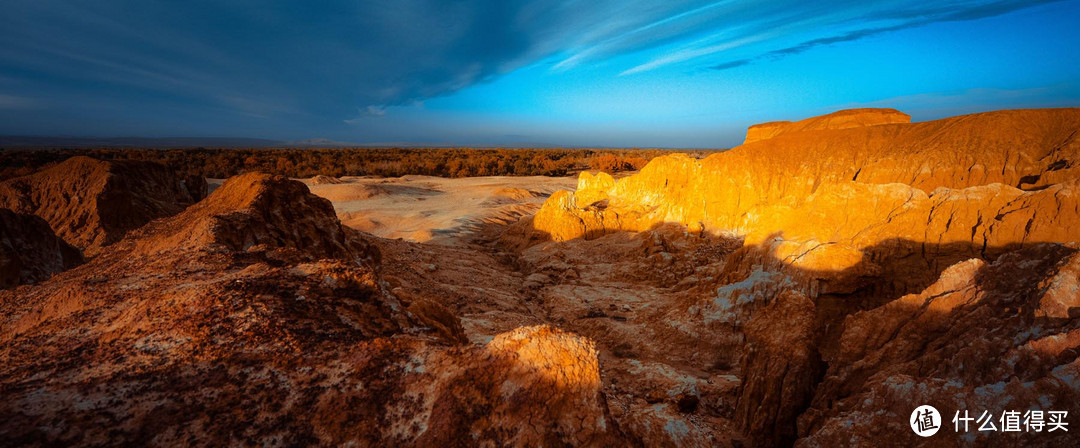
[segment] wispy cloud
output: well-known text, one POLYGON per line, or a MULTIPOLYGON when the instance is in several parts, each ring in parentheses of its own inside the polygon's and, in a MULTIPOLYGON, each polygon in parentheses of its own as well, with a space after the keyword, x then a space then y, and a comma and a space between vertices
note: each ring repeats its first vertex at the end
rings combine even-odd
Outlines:
POLYGON ((386 115, 386 110, 384 106, 369 105, 363 110, 362 114, 368 116, 381 117, 386 115))
POLYGON ((362 122, 367 119, 376 118, 380 118, 386 116, 387 110, 385 105, 371 105, 361 108, 357 117, 344 120, 346 124, 357 124, 362 122))
POLYGON ((750 64, 752 61, 752 59, 741 59, 732 61, 715 65, 708 68, 715 70, 725 70, 742 66, 750 64))
POLYGON ((722 0, 679 12, 654 20, 648 17, 642 18, 643 23, 627 31, 613 33, 586 47, 577 51, 571 56, 556 64, 553 68, 558 70, 571 68, 589 60, 611 54, 620 49, 627 49, 646 42, 654 42, 665 37, 676 35, 686 28, 664 29, 665 26, 700 18, 712 10, 730 2, 730 0, 722 0))
POLYGON ((646 63, 635 66, 620 73, 620 76, 624 76, 656 69, 668 65, 699 58, 765 40, 774 35, 774 33, 764 33, 736 40, 708 46, 686 48, 663 56, 652 60, 646 63))
POLYGON ((869 18, 895 19, 899 18, 904 20, 894 25, 862 28, 807 40, 795 45, 764 52, 752 57, 715 65, 709 68, 720 70, 738 67, 763 59, 773 59, 801 53, 820 46, 853 41, 880 34, 941 22, 974 20, 996 16, 1040 4, 1056 2, 1061 0, 1044 0, 1042 1, 1010 1, 990 2, 983 4, 971 4, 953 8, 936 6, 928 6, 922 9, 914 8, 881 11, 869 18))
MULTIPOLYGON (((218 124, 246 124, 256 129, 273 129, 283 123, 296 127, 299 115, 309 119, 301 125, 342 126, 342 121, 384 116, 388 107, 407 105, 491 81, 517 69, 555 58, 554 73, 611 63, 624 77, 673 66, 723 70, 887 32, 939 22, 970 20, 989 17, 1036 5, 1044 1, 994 0, 951 0, 943 2, 839 0, 832 2, 728 0, 536 0, 532 1, 440 0, 331 0, 315 3, 299 0, 182 3, 162 0, 146 0, 137 9, 120 0, 16 0, 0 4, 0 69, 22 96, 72 102, 70 108, 115 110, 172 128, 179 117, 218 124)), ((0 100, 0 108, 25 107, 27 103, 12 96, 0 100)))

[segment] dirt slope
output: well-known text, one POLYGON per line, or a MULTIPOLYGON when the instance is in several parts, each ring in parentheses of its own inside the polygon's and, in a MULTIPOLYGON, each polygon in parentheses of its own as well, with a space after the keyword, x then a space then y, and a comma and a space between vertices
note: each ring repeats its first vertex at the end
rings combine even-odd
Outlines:
POLYGON ((102 248, 119 240, 129 231, 137 228, 156 218, 174 215, 206 195, 206 182, 202 178, 181 179, 166 167, 154 163, 135 161, 101 161, 82 156, 69 159, 51 168, 26 176, 0 182, 0 207, 8 208, 18 213, 34 214, 46 220, 58 236, 68 243, 82 250, 89 256, 96 255, 102 248))

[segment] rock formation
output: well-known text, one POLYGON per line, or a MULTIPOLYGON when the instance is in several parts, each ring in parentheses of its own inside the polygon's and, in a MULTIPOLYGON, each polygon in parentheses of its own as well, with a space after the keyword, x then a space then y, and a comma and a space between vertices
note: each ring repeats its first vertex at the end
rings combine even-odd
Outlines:
MULTIPOLYGON (((679 155, 656 158, 638 173, 617 180, 605 174, 581 173, 576 191, 554 193, 534 216, 508 228, 500 244, 526 260, 561 253, 560 246, 585 249, 585 241, 609 251, 622 235, 649 235, 674 226, 684 230, 687 239, 716 238, 742 245, 690 274, 693 281, 664 294, 681 305, 668 305, 663 319, 719 349, 725 339, 743 338, 741 344, 724 348, 739 356, 734 406, 718 408, 753 446, 910 445, 923 442, 907 426, 907 417, 918 404, 933 404, 951 419, 953 412, 1036 408, 1072 411, 1080 396, 1077 366, 1076 248, 1080 242, 1077 167, 1080 162, 1080 108, 990 112, 915 124, 896 111, 845 111, 799 122, 752 127, 745 145, 699 160, 679 155)), ((962 441, 979 446, 1007 443, 1046 446, 1075 443, 1075 435, 993 437, 975 432, 930 440, 947 447, 962 441)), ((678 347, 677 339, 656 338, 654 324, 648 333, 657 346, 678 347)), ((671 265, 677 265, 682 251, 664 248, 671 265)), ((671 362, 683 356, 677 348, 665 357, 671 362)))
MULTIPOLYGON (((1040 244, 1006 254, 990 264, 976 258, 950 267, 926 291, 902 297, 879 308, 848 316, 838 348, 824 359, 829 363, 828 372, 814 395, 812 406, 797 420, 802 438, 796 446, 834 446, 838 444, 874 444, 880 446, 908 446, 927 443, 907 429, 906 420, 915 405, 931 404, 945 416, 945 431, 954 432, 952 418, 957 411, 975 414, 990 411, 999 430, 1003 411, 1052 410, 1080 414, 1080 331, 1076 326, 1080 313, 1080 296, 1077 291, 1080 255, 1075 246, 1040 244)), ((1006 443, 1021 446, 1062 446, 1076 443, 1076 436, 1062 431, 1040 433, 1029 431, 1006 434, 975 431, 974 427, 959 436, 929 440, 933 446, 954 445, 958 437, 970 446, 992 446, 1006 443)))
POLYGON ((910 292, 933 281, 940 269, 972 256, 988 256, 1026 243, 1076 241, 1075 223, 1080 222, 1075 176, 1080 156, 1080 109, 1050 109, 991 112, 921 123, 871 126, 825 131, 794 131, 698 160, 679 155, 656 158, 639 173, 616 181, 606 174, 581 174, 577 191, 553 194, 531 221, 519 223, 503 240, 512 246, 525 247, 541 241, 592 238, 613 232, 639 232, 667 222, 685 225, 691 232, 706 232, 744 239, 746 244, 774 246, 774 255, 805 272, 819 272, 807 279, 829 289, 838 273, 882 272, 899 279, 903 273, 915 280, 909 285, 896 285, 898 293, 910 292), (919 263, 909 263, 912 254, 921 259, 919 263))
POLYGON ((0 207, 8 208, 18 213, 34 214, 46 220, 58 237, 83 251, 88 256, 96 255, 103 247, 118 241, 129 231, 139 227, 156 218, 174 215, 206 195, 206 180, 198 177, 181 179, 166 167, 151 162, 131 161, 101 161, 82 156, 74 157, 48 169, 26 176, 0 182, 0 207))
POLYGON ((341 179, 335 177, 323 175, 316 175, 307 180, 307 182, 313 185, 317 185, 338 184, 342 183, 341 179))
POLYGON ((735 417, 742 431, 750 436, 756 446, 790 446, 798 437, 796 420, 813 398, 813 391, 820 378, 823 367, 816 345, 815 307, 811 300, 798 292, 784 291, 748 323, 745 328, 748 346, 741 371, 754 373, 745 376, 740 388, 735 417))
POLYGON ((468 443, 514 446, 563 445, 601 446, 628 442, 608 416, 600 385, 597 356, 591 340, 548 327, 522 328, 498 337, 484 346, 466 345, 458 317, 437 303, 419 298, 403 301, 387 291, 378 271, 378 250, 341 225, 328 201, 310 194, 302 183, 273 176, 248 173, 229 180, 205 200, 175 216, 151 222, 101 252, 88 263, 18 292, 0 292, 0 391, 0 435, 11 445, 341 445, 426 446, 468 443))
POLYGON ((795 122, 781 121, 758 124, 749 127, 744 144, 750 143, 775 137, 781 134, 804 131, 846 129, 851 128, 889 124, 910 123, 910 116, 894 109, 851 109, 836 112, 795 122))
POLYGON ((0 290, 23 284, 33 283, 47 279, 52 275, 84 262, 78 250, 56 237, 47 222, 37 216, 18 214, 6 209, 0 209, 0 290))
MULTIPOLYGON (((330 201, 309 192, 343 190, 358 179, 295 181, 254 172, 229 179, 204 200, 134 228, 82 265, 56 274, 63 252, 19 249, 24 240, 51 248, 46 232, 27 240, 21 225, 46 230, 41 219, 0 212, 5 254, 51 254, 36 284, 0 292, 0 438, 10 445, 678 446, 1072 446, 1080 432, 1007 433, 952 430, 952 413, 1039 409, 1080 413, 1080 204, 1077 200, 1080 108, 991 112, 920 123, 892 110, 855 111, 751 129, 746 145, 699 160, 684 156, 661 157, 627 178, 582 172, 576 190, 553 193, 535 215, 504 228, 499 241, 478 240, 442 245, 368 236, 341 224, 330 201), (939 435, 922 440, 907 427, 910 412, 920 404, 934 405, 945 416, 939 435)), ((39 197, 24 191, 83 191, 43 175, 2 184, 9 197, 39 197)), ((54 210, 103 210, 78 196, 57 194, 54 210)), ((67 229, 96 242, 104 217, 67 229)), ((485 199, 496 203, 535 195, 531 190, 506 188, 485 199)), ((352 208, 347 215, 363 219, 364 208, 352 208)))

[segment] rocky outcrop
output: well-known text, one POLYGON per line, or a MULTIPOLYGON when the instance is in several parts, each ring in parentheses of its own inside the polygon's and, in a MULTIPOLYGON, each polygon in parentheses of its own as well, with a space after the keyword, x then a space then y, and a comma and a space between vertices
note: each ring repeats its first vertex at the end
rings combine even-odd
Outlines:
MULTIPOLYGON (((1076 249, 1080 241, 1080 205, 1077 178, 1080 155, 1080 108, 991 112, 911 124, 905 116, 885 113, 882 122, 853 120, 861 111, 754 130, 747 144, 700 160, 680 155, 658 157, 638 173, 617 180, 605 174, 581 173, 576 191, 554 193, 534 216, 507 229, 500 244, 527 262, 577 248, 608 248, 623 240, 645 239, 675 225, 689 240, 718 239, 742 246, 725 251, 664 294, 668 301, 649 301, 648 307, 666 307, 657 324, 638 330, 658 346, 680 347, 677 337, 656 337, 669 327, 739 357, 734 406, 728 409, 725 395, 714 399, 718 415, 728 418, 753 446, 831 446, 992 445, 999 443, 1046 446, 1076 443, 1066 434, 993 437, 975 430, 952 437, 920 439, 907 426, 911 411, 920 404, 934 405, 950 420, 956 410, 1000 412, 1015 409, 1074 410, 1080 390, 1077 362, 1076 249)), ((661 355, 652 347, 633 347, 633 353, 674 364, 687 356, 680 349, 661 355)), ((649 275, 665 271, 652 263, 650 252, 637 250, 638 267, 649 275)), ((584 279, 587 271, 570 262, 562 270, 543 273, 550 279, 570 273, 584 279)), ((678 265, 685 254, 665 247, 667 265, 678 265)), ((612 267, 614 254, 593 252, 586 256, 612 267)), ((654 283, 640 282, 623 295, 634 296, 654 283)), ((712 372, 726 370, 724 360, 716 360, 712 372)), ((611 340, 614 330, 593 330, 611 340)))
POLYGON ((545 326, 523 328, 498 336, 485 345, 466 345, 458 316, 441 305, 418 296, 404 300, 389 292, 379 273, 378 250, 341 226, 328 202, 309 193, 303 184, 276 176, 249 174, 231 179, 202 202, 173 217, 157 220, 104 249, 88 263, 26 289, 0 292, 0 391, 0 431, 7 445, 306 445, 431 446, 463 443, 500 446, 603 446, 632 443, 608 417, 600 385, 597 353, 591 340, 545 326))
POLYGON ((1080 299, 1076 292, 1080 262, 1075 246, 1037 245, 1001 256, 991 264, 975 258, 945 269, 938 281, 922 292, 902 297, 881 307, 849 316, 837 350, 824 358, 830 364, 823 382, 817 387, 811 407, 797 421, 802 438, 796 446, 834 446, 838 444, 873 444, 878 446, 951 445, 962 439, 967 446, 994 446, 1004 441, 1021 446, 1059 446, 1075 443, 1075 437, 1063 432, 1019 432, 1012 434, 978 431, 974 425, 958 434, 951 420, 956 412, 966 410, 975 417, 989 410, 999 431, 1002 412, 1034 410, 1080 412, 1080 330, 1076 328, 1080 299), (907 428, 907 419, 916 405, 930 404, 942 413, 945 436, 922 440, 907 428))
POLYGON ((351 255, 345 230, 338 219, 329 200, 310 194, 306 185, 282 177, 258 173, 249 173, 230 178, 205 200, 196 204, 174 219, 156 223, 140 233, 149 237, 140 239, 140 252, 151 253, 216 248, 235 251, 245 251, 257 246, 262 249, 287 248, 315 258, 339 258, 351 255))
POLYGON ((330 185, 343 183, 341 179, 335 177, 323 175, 316 175, 307 180, 307 184, 308 183, 312 185, 330 185))
POLYGON ((23 284, 33 283, 47 279, 54 274, 75 266, 83 262, 82 256, 77 250, 55 236, 47 222, 37 216, 18 214, 6 209, 0 209, 0 290, 23 284))
POLYGON ((1070 172, 1080 159, 1080 140, 1075 137, 1080 124, 1080 108, 994 112, 921 123, 794 133, 746 145, 700 160, 679 155, 656 158, 639 173, 616 181, 605 174, 582 173, 577 191, 553 194, 534 217, 511 228, 502 241, 518 249, 541 241, 592 238, 614 232, 640 232, 669 222, 684 225, 692 232, 707 232, 745 240, 747 245, 774 244, 778 238, 790 243, 778 246, 775 256, 818 278, 824 289, 852 290, 850 279, 833 279, 834 274, 876 272, 907 275, 914 279, 909 285, 894 285, 898 294, 915 291, 932 281, 943 267, 973 256, 988 256, 1028 243, 1074 241, 1080 238, 1074 229, 1080 221, 1076 182, 1060 173, 1070 172), (910 263, 913 253, 920 263, 910 263))
POLYGON ((424 393, 432 396, 428 429, 415 440, 416 446, 451 446, 466 440, 483 440, 498 446, 607 446, 611 444, 635 444, 621 436, 610 417, 602 394, 597 353, 591 340, 546 326, 520 328, 497 336, 480 351, 469 351, 460 356, 444 360, 445 365, 429 366, 441 373, 424 393))
POLYGON ((789 446, 799 437, 795 421, 813 398, 813 390, 820 378, 824 366, 816 347, 816 315, 814 303, 805 296, 795 292, 784 291, 745 326, 747 347, 742 364, 745 379, 741 385, 734 418, 743 432, 751 437, 754 446, 789 446))
POLYGON ((910 116, 894 109, 878 108, 844 110, 795 122, 785 121, 770 122, 749 126, 744 144, 768 139, 783 134, 806 131, 829 130, 835 130, 887 124, 897 124, 910 123, 910 116))
POLYGON ((58 236, 68 243, 82 250, 89 256, 96 255, 103 247, 118 241, 129 231, 139 227, 154 219, 174 215, 206 195, 206 181, 197 177, 182 179, 166 167, 155 163, 138 161, 101 161, 79 155, 45 170, 26 176, 0 182, 0 207, 9 208, 19 213, 34 214, 46 220, 58 236))

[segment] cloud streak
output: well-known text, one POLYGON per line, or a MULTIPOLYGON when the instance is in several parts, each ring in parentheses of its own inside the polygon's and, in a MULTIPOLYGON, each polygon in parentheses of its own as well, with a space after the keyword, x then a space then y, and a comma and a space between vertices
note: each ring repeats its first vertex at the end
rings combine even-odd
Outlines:
MULTIPOLYGON (((586 2, 568 0, 504 1, 376 0, 177 2, 170 0, 144 0, 135 8, 120 0, 9 0, 0 5, 0 68, 8 91, 75 109, 105 121, 112 113, 118 123, 136 116, 147 126, 168 129, 209 121, 221 129, 255 130, 333 128, 359 119, 385 116, 386 109, 442 96, 497 79, 520 68, 549 61, 553 76, 608 65, 625 77, 671 68, 727 70, 878 34, 940 22, 972 20, 994 16, 1043 3, 1011 0, 958 0, 942 2, 840 0, 833 2, 722 0, 597 0, 586 2)), ((71 118, 71 114, 52 117, 41 115, 34 124, 42 127, 71 118)), ((10 110, 19 102, 9 95, 0 105, 10 110)))
POLYGON ((774 59, 797 54, 822 46, 854 41, 879 34, 928 25, 933 23, 974 20, 992 17, 1045 3, 1053 3, 1061 0, 1047 0, 1045 1, 1008 1, 974 5, 961 9, 952 9, 932 7, 920 10, 916 9, 896 11, 882 14, 885 18, 898 17, 907 19, 898 24, 879 27, 858 29, 824 37, 814 38, 792 46, 766 52, 755 57, 718 64, 709 68, 720 70, 725 70, 742 66, 765 59, 774 59))

